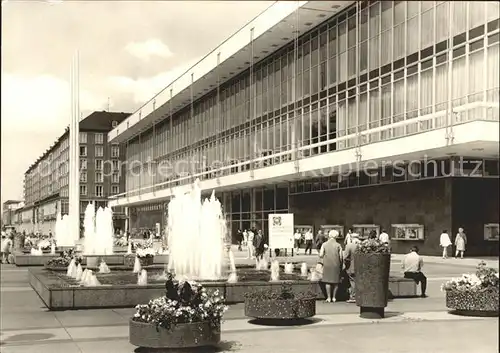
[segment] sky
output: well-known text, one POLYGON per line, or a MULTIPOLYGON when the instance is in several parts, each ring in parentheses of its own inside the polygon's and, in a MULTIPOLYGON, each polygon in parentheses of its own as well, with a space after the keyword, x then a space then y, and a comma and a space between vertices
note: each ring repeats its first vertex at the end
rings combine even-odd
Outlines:
POLYGON ((269 1, 144 1, 74 1, 2 0, 2 48, 1 105, 1 199, 23 199, 23 173, 63 132, 70 120, 70 68, 72 57, 77 49, 80 54, 80 106, 84 117, 96 110, 108 110, 122 112, 133 112, 203 56, 273 3, 269 1))

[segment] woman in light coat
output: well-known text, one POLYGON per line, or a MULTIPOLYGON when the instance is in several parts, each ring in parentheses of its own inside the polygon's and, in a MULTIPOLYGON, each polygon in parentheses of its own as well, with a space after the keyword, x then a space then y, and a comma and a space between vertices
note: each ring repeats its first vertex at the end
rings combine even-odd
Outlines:
POLYGON ((443 248, 442 257, 444 259, 448 258, 448 248, 451 244, 451 240, 448 234, 447 230, 443 230, 442 234, 440 236, 440 246, 443 248))
POLYGON ((463 258, 466 247, 467 242, 467 238, 463 228, 459 228, 455 240, 456 251, 455 252, 455 258, 458 258, 459 253, 462 259, 463 258))
POLYGON ((328 237, 329 239, 321 245, 319 257, 322 259, 323 265, 323 271, 322 282, 325 284, 327 297, 325 302, 336 302, 336 295, 340 282, 340 278, 343 262, 343 253, 341 245, 335 240, 339 237, 339 232, 335 230, 330 230, 328 237))

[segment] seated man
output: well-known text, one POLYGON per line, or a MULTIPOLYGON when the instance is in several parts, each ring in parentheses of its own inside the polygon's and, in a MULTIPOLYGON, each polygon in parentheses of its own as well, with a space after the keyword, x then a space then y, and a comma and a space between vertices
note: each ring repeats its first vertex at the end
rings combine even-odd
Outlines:
POLYGON ((423 262, 422 258, 418 254, 418 247, 413 246, 408 254, 404 258, 402 263, 402 267, 404 274, 404 278, 413 279, 418 285, 419 281, 421 285, 421 297, 423 298, 427 297, 425 293, 426 293, 427 279, 425 275, 421 271, 423 266, 423 262))

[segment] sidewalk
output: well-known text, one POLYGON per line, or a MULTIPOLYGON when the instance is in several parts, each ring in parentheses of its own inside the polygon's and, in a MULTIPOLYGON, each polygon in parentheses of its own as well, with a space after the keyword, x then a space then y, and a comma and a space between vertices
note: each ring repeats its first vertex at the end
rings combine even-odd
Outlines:
MULTIPOLYGON (((436 264, 443 264, 457 266, 471 267, 475 268, 481 261, 485 261, 488 266, 499 269, 499 257, 466 257, 462 259, 456 259, 451 257, 446 260, 439 256, 430 256, 422 255, 423 263, 436 264)), ((291 250, 287 257, 283 256, 279 258, 280 261, 303 262, 309 263, 316 262, 318 254, 316 250, 313 250, 312 255, 305 255, 302 248, 298 255, 291 256, 291 250)), ((232 250, 238 263, 255 262, 246 259, 247 253, 245 247, 242 251, 238 251, 238 246, 233 244, 232 250)), ((393 262, 401 262, 405 254, 392 254, 391 257, 393 262)))

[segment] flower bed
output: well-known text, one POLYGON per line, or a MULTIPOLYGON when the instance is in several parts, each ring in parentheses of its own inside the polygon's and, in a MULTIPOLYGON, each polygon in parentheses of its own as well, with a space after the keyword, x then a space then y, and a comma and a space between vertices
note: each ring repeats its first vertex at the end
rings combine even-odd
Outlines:
POLYGON ((442 285, 442 290, 446 292, 446 306, 460 314, 473 316, 480 315, 498 315, 499 311, 499 274, 496 269, 487 267, 485 262, 481 262, 478 266, 475 274, 465 274, 461 277, 450 280, 442 285))
POLYGON ((150 301, 147 305, 136 305, 137 311, 129 324, 130 343, 139 347, 158 348, 183 348, 214 345, 220 341, 220 329, 222 317, 227 308, 224 303, 224 299, 217 290, 212 293, 207 292, 203 286, 195 282, 174 282, 173 275, 169 274, 166 283, 166 295, 150 301))
POLYGON ((293 293, 291 283, 284 283, 280 291, 269 290, 252 292, 245 295, 245 304, 244 302, 245 315, 251 317, 258 319, 289 320, 293 320, 309 318, 315 316, 316 312, 316 293, 308 292, 293 293))
POLYGON ((72 249, 70 250, 61 252, 59 257, 51 259, 45 264, 45 267, 50 268, 59 268, 64 267, 64 268, 68 267, 73 257, 76 261, 78 263, 82 263, 82 258, 78 256, 75 255, 73 250, 72 249))

